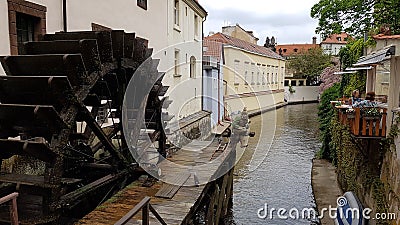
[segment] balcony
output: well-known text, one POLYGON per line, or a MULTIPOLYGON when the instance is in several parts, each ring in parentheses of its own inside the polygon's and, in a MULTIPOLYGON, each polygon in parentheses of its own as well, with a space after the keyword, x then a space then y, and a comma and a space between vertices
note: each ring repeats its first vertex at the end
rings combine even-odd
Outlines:
POLYGON ((359 138, 369 138, 380 139, 386 137, 386 129, 387 108, 383 107, 363 107, 359 108, 353 107, 349 105, 337 105, 337 101, 333 101, 332 103, 337 111, 338 119, 341 124, 348 126, 351 133, 354 137, 359 138))
POLYGON ((219 67, 219 63, 217 58, 210 56, 203 56, 203 68, 207 70, 208 69, 218 69, 219 67))

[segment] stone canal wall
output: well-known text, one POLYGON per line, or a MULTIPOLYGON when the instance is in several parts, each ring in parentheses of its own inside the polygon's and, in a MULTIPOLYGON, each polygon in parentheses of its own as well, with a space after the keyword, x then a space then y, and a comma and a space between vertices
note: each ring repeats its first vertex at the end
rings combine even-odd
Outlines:
MULTIPOLYGON (((347 127, 342 125, 335 117, 332 122, 333 146, 336 150, 337 158, 337 167, 338 181, 344 192, 348 191, 352 191, 356 193, 364 207, 373 209, 371 216, 377 213, 396 213, 396 218, 399 218, 399 203, 400 190, 399 186, 400 178, 400 170, 399 161, 393 148, 395 148, 391 143, 391 138, 385 139, 358 139, 352 136, 347 127)), ((399 221, 376 219, 369 222, 370 225, 379 224, 399 224, 399 221)))

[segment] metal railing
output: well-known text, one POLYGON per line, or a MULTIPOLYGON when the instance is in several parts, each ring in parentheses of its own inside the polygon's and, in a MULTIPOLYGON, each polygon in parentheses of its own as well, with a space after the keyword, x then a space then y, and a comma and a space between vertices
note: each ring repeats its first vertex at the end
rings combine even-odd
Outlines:
POLYGON ((131 210, 123 217, 117 222, 113 225, 122 225, 127 224, 141 209, 142 211, 142 224, 145 225, 149 225, 149 212, 151 211, 152 213, 162 225, 167 225, 167 224, 161 217, 153 207, 150 203, 151 198, 147 196, 142 200, 142 201, 131 210))
POLYGON ((19 194, 15 192, 4 197, 0 198, 0 205, 7 202, 11 201, 10 208, 10 214, 11 224, 13 225, 17 225, 19 224, 18 217, 17 202, 17 198, 19 194))

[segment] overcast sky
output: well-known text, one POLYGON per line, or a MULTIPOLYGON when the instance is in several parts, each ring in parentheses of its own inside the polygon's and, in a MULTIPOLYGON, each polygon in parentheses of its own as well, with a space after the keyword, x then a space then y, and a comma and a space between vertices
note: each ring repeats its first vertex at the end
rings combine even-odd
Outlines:
POLYGON ((311 7, 319 1, 317 0, 247 0, 243 1, 237 0, 198 0, 208 12, 208 16, 204 26, 204 33, 207 37, 210 31, 216 32, 220 32, 222 26, 240 24, 240 26, 247 30, 253 30, 255 34, 259 39, 258 44, 263 46, 266 36, 274 36, 277 40, 278 44, 311 43, 313 36, 317 36, 319 41, 319 35, 314 34, 318 21, 311 18, 310 13, 311 7))

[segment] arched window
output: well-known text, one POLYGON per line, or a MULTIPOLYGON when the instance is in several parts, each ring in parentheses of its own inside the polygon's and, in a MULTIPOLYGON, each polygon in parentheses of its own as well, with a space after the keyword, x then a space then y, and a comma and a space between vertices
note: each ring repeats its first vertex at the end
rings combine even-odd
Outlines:
POLYGON ((196 74, 196 58, 193 56, 191 56, 190 59, 190 78, 195 78, 196 74))

